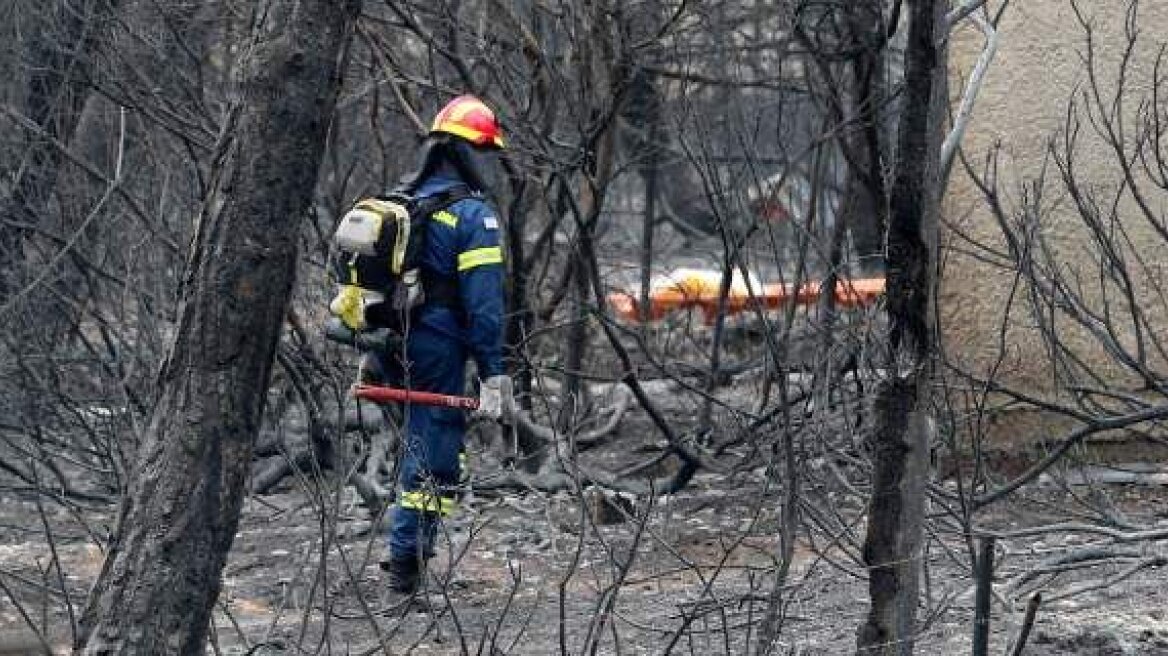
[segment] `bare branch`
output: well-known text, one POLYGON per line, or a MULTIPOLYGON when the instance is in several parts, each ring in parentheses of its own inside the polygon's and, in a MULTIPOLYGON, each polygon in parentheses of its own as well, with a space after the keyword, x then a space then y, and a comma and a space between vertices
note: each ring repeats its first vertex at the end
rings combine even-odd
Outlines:
POLYGON ((969 16, 985 5, 987 0, 965 0, 961 4, 951 10, 945 17, 945 36, 942 38, 947 38, 948 33, 962 20, 969 16))
POLYGON ((984 79, 998 49, 998 30, 983 18, 975 17, 975 21, 986 37, 985 45, 971 73, 956 114, 953 119, 953 125, 942 145, 940 160, 940 187, 942 195, 947 183, 955 156, 970 122, 975 103, 984 83, 984 79))

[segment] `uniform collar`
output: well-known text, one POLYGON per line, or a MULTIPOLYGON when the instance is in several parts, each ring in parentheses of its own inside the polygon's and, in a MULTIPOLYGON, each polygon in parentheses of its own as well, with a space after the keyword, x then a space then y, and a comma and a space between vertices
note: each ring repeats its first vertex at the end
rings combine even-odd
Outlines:
POLYGON ((427 178, 419 187, 416 195, 425 197, 435 195, 451 188, 464 183, 451 168, 444 166, 427 178))

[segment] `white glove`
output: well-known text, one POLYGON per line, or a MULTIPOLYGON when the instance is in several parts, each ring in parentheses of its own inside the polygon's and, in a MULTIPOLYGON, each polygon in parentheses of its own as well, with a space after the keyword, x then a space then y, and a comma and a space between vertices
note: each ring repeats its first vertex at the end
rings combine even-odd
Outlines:
POLYGON ((505 375, 490 376, 480 384, 479 408, 472 415, 477 418, 510 422, 514 409, 513 388, 511 379, 505 375))

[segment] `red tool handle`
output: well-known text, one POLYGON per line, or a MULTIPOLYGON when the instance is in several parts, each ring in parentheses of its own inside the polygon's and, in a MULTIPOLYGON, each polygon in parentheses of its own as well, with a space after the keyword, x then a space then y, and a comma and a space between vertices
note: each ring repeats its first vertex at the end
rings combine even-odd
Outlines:
POLYGON ((467 410, 476 410, 479 406, 478 399, 467 397, 411 390, 375 385, 358 384, 353 387, 354 396, 377 403, 388 403, 392 402, 411 403, 423 405, 452 407, 467 410))

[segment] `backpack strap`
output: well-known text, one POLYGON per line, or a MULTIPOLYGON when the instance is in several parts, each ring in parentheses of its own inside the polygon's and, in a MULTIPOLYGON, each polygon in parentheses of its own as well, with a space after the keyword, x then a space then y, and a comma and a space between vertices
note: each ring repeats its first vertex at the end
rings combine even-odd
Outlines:
POLYGON ((435 274, 423 269, 421 273, 422 290, 425 295, 425 304, 432 304, 439 305, 453 309, 461 312, 461 298, 457 278, 435 274))
POLYGON ((416 200, 410 210, 416 214, 428 218, 435 213, 442 210, 459 201, 475 195, 467 185, 459 184, 434 195, 416 200))
MULTIPOLYGON (((457 310, 461 308, 461 300, 457 277, 439 275, 422 269, 421 273, 422 287, 426 298, 425 303, 432 303, 457 310)), ((460 184, 428 197, 419 199, 411 211, 428 220, 436 213, 459 201, 476 195, 467 185, 460 184)))

